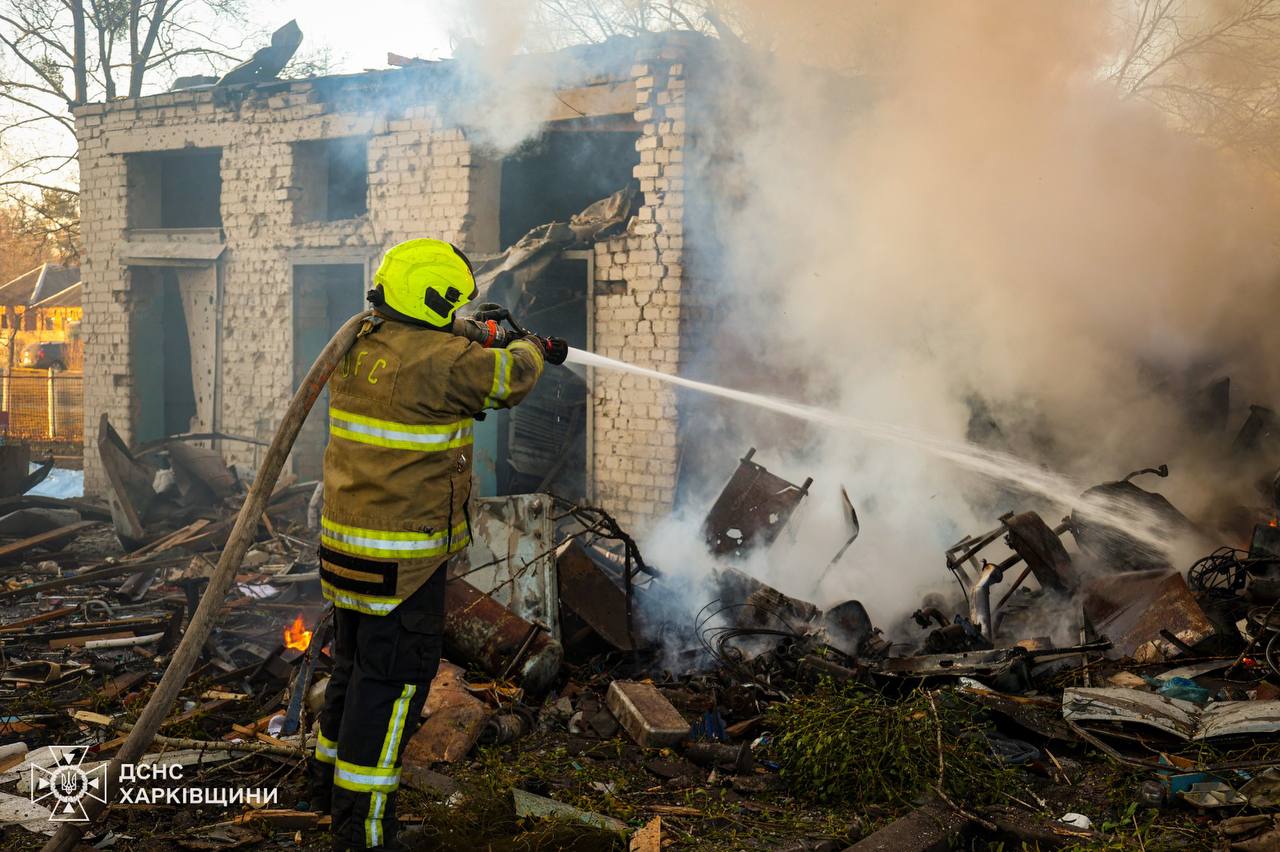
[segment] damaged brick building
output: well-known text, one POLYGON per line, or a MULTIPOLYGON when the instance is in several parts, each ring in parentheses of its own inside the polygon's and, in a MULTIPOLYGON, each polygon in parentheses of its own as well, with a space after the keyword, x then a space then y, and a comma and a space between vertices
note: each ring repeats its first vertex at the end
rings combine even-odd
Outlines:
MULTIPOLYGON (((712 65, 707 40, 681 34, 606 43, 518 61, 553 65, 557 84, 546 95, 541 136, 501 156, 472 138, 468 117, 487 107, 462 98, 458 62, 431 62, 360 74, 187 89, 76 109, 83 193, 86 489, 101 494, 107 485, 96 453, 97 423, 103 413, 127 441, 138 443, 170 434, 213 432, 269 440, 300 376, 338 325, 359 310, 382 251, 400 241, 426 234, 453 241, 477 259, 500 254, 537 226, 562 221, 629 185, 637 189, 624 219, 606 234, 587 236, 529 272, 505 273, 521 297, 524 324, 598 353, 664 371, 678 370, 693 313, 686 247, 685 167, 692 147, 685 120, 699 86, 696 67, 712 65)), ((566 369, 531 405, 477 424, 477 474, 482 494, 549 490, 595 501, 633 525, 665 514, 677 495, 679 420, 675 395, 667 386, 624 374, 576 376, 566 369)), ((315 478, 325 438, 323 399, 294 449, 293 472, 315 478)), ((223 439, 215 444, 228 460, 253 466, 260 447, 223 439)))

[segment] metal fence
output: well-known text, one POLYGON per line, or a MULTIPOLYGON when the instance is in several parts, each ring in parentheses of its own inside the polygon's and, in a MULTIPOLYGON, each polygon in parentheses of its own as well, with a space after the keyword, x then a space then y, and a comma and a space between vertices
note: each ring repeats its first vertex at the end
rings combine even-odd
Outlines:
POLYGON ((57 371, 16 371, 0 373, 0 434, 9 439, 77 444, 83 442, 83 374, 57 371))

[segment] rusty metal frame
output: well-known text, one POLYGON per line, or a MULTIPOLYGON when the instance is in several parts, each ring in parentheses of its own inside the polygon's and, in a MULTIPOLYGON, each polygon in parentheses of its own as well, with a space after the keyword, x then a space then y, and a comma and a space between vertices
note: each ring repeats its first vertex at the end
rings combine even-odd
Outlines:
POLYGON ((777 476, 752 460, 756 449, 752 447, 743 458, 708 513, 703 528, 708 547, 717 555, 733 554, 738 555, 755 546, 769 546, 776 538, 808 491, 814 479, 808 477, 802 486, 797 486, 777 476), (740 539, 728 534, 734 530, 740 531, 740 539))
POLYGON ((970 607, 970 620, 979 626, 986 639, 993 640, 996 633, 998 612, 1027 577, 1033 573, 1043 589, 1066 593, 1076 587, 1077 581, 1070 557, 1059 538, 1070 528, 1066 522, 1051 529, 1036 512, 1010 513, 1000 516, 1001 526, 977 536, 966 536, 946 551, 946 566, 960 580, 970 607), (977 560, 978 553, 996 541, 1002 535, 1013 554, 997 564, 977 560), (1019 563, 1025 563, 1025 568, 995 606, 991 606, 991 589, 1002 581, 1005 571, 1019 563), (977 571, 977 579, 971 580, 964 568, 966 561, 977 571))
POLYGON ((469 583, 527 621, 545 626, 553 638, 560 640, 557 567, 555 553, 555 525, 552 511, 553 499, 546 494, 525 494, 490 498, 478 498, 473 501, 472 540, 468 553, 471 567, 466 574, 469 583))

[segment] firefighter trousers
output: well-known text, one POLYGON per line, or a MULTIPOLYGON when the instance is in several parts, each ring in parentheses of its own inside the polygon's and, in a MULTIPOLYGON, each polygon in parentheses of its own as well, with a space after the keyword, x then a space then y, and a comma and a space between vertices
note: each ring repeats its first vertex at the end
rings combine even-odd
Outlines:
POLYGON ((377 848, 390 844, 396 833, 395 803, 403 750, 421 723, 421 712, 441 657, 447 565, 441 565, 427 582, 387 615, 373 615, 340 608, 335 609, 334 669, 326 691, 315 755, 309 766, 313 795, 322 808, 328 792, 334 850, 377 848))

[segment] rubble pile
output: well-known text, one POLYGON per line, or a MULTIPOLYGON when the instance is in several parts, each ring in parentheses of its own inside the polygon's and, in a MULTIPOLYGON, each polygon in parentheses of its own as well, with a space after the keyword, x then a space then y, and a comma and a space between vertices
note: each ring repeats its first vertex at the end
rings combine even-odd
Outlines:
MULTIPOLYGON (((769 549, 809 492, 760 466, 750 451, 705 519, 705 548, 716 557, 713 598, 683 624, 666 603, 682 592, 606 511, 539 494, 477 499, 472 516, 473 545, 449 566, 443 662, 403 758, 401 822, 426 827, 437 848, 908 850, 946 847, 1280 849, 1280 508, 1267 498, 1223 513, 1229 523, 1198 524, 1136 481, 1168 470, 1144 470, 1090 491, 1143 507, 1206 544, 1193 564, 1177 564, 1162 549, 1077 511, 1054 525, 1031 501, 939 555, 939 585, 903 623, 881 623, 856 599, 824 607, 788 596, 744 571, 743 554, 769 549)), ((108 503, 11 496, 0 505, 0 847, 37 848, 73 803, 41 778, 72 756, 87 779, 120 747, 185 631, 252 478, 205 445, 235 436, 178 436, 147 447, 127 447, 104 420, 99 450, 114 493, 108 503)), ((131 781, 86 839, 100 849, 326 848, 328 819, 307 803, 303 767, 329 672, 332 622, 319 588, 314 481, 278 485, 201 657, 131 781)), ((830 566, 854 550, 860 520, 845 496, 850 535, 830 566)))

